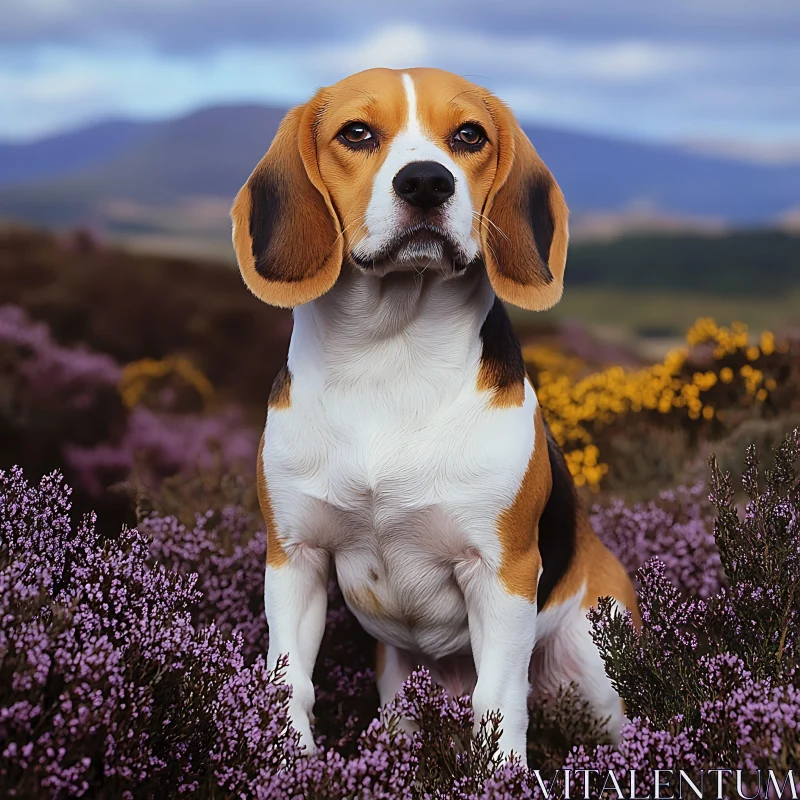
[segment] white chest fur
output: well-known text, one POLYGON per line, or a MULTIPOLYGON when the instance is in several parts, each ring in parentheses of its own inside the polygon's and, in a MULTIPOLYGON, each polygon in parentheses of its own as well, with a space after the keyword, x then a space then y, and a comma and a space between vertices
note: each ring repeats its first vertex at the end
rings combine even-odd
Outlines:
POLYGON ((368 632, 393 645, 436 658, 470 649, 466 610, 457 577, 478 560, 500 563, 500 544, 496 531, 497 515, 513 502, 533 450, 535 395, 529 385, 522 408, 488 409, 488 392, 476 390, 481 351, 480 329, 494 298, 482 274, 445 280, 439 275, 397 275, 380 282, 353 272, 322 299, 297 309, 288 363, 292 378, 290 408, 269 412, 265 436, 264 465, 278 531, 284 546, 320 548, 332 554, 345 600, 368 632))

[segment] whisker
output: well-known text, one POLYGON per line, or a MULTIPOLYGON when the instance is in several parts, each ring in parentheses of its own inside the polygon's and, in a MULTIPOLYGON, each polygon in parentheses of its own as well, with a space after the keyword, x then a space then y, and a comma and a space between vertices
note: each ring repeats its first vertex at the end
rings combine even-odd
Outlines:
MULTIPOLYGON (((357 222, 360 222, 354 233, 355 234, 359 233, 362 229, 366 227, 365 219, 362 214, 361 220, 357 219, 344 228, 341 235, 343 235, 345 231, 349 227, 357 222)), ((352 256, 352 249, 350 254, 352 256)))
POLYGON ((506 240, 510 242, 509 237, 504 233, 500 227, 496 225, 493 221, 480 212, 472 211, 472 214, 474 218, 484 221, 502 235, 506 240))
POLYGON ((487 239, 486 245, 491 255, 495 262, 496 264, 498 261, 497 256, 491 244, 487 239))
POLYGON ((349 227, 359 222, 362 227, 365 223, 365 215, 362 214, 351 222, 344 225, 341 232, 335 241, 338 242, 340 238, 342 238, 349 227))

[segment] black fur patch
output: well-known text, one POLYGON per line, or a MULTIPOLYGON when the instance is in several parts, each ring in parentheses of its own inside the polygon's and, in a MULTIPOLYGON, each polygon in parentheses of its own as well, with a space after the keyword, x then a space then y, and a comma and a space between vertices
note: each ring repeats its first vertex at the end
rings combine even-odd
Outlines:
POLYGON ((309 184, 294 187, 286 177, 272 170, 262 170, 252 176, 248 184, 251 195, 250 231, 255 268, 260 276, 270 281, 290 283, 307 280, 321 270, 336 236, 331 217, 322 195, 309 184), (315 226, 312 232, 299 228, 293 233, 289 222, 295 217, 315 226))
POLYGON ((480 331, 482 348, 480 372, 485 382, 499 392, 515 385, 523 383, 525 378, 525 368, 520 345, 515 335, 505 307, 499 298, 495 298, 494 304, 489 311, 480 331))
POLYGON ((559 448, 548 431, 547 437, 549 458, 552 475, 552 488, 550 496, 539 521, 539 547, 543 571, 538 584, 537 595, 537 606, 540 611, 544 608, 551 593, 568 569, 574 555, 575 547, 577 512, 577 500, 572 477, 559 448))
POLYGON ((529 220, 537 250, 544 268, 543 278, 547 284, 553 282, 553 276, 549 268, 549 260, 550 250, 554 233, 554 224, 549 205, 550 184, 535 183, 530 186, 528 197, 528 210, 529 220))
POLYGON ((273 269, 268 257, 269 247, 281 206, 281 201, 277 181, 268 173, 261 173, 253 176, 248 184, 251 195, 250 233, 252 241, 252 252, 257 273, 267 279, 274 280, 273 269))

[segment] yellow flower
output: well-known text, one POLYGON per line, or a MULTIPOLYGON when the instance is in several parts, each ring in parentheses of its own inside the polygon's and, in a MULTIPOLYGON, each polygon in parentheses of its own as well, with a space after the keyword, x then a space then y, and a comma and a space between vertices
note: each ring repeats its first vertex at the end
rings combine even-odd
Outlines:
POLYGON ((686 373, 690 346, 709 343, 717 359, 735 356, 739 364, 745 359, 756 361, 760 356, 781 351, 785 343, 777 343, 770 332, 761 333, 760 347, 749 346, 747 325, 735 323, 728 327, 720 327, 710 318, 697 321, 687 333, 687 346, 670 351, 661 362, 645 368, 627 369, 617 365, 584 375, 585 365, 550 346, 531 346, 524 349, 525 362, 533 367, 537 393, 553 435, 562 447, 571 473, 578 484, 596 490, 609 469, 593 441, 595 433, 624 415, 653 411, 662 415, 674 415, 681 420, 724 419, 724 412, 714 407, 720 402, 740 404, 742 389, 751 397, 763 399, 766 391, 776 387, 774 378, 765 379, 764 373, 747 363, 740 367, 723 366, 719 369, 686 373), (739 373, 744 385, 737 385, 735 394, 729 391, 719 400, 713 390, 719 384, 732 385, 739 373))
POLYGON ((123 368, 118 388, 119 392, 124 404, 130 409, 139 403, 147 391, 152 381, 174 374, 190 385, 206 402, 213 393, 213 388, 207 377, 187 359, 181 356, 171 356, 161 360, 143 359, 131 362, 123 368))
POLYGON ((585 363, 579 358, 567 355, 557 348, 549 345, 527 345, 522 350, 523 360, 533 368, 532 372, 545 372, 567 377, 574 378, 581 372, 585 370, 585 363))
POLYGON ((713 318, 699 318, 687 332, 686 339, 688 345, 693 346, 714 339, 718 330, 717 326, 713 318))

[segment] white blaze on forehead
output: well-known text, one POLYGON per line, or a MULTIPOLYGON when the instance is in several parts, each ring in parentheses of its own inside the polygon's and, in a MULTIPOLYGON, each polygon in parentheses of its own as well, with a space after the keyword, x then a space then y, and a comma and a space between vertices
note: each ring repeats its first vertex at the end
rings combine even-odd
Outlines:
POLYGON ((357 257, 367 260, 380 253, 408 224, 408 205, 394 192, 393 179, 404 166, 415 161, 435 161, 446 167, 454 175, 455 193, 443 206, 438 225, 454 240, 466 261, 471 261, 478 253, 478 244, 473 239, 473 209, 466 175, 443 145, 427 137, 423 131, 419 116, 417 91, 411 75, 405 72, 401 76, 407 104, 407 117, 405 127, 391 143, 385 160, 375 176, 371 197, 364 218, 366 235, 353 250, 357 257))
POLYGON ((406 132, 413 130, 416 133, 422 134, 417 113, 417 107, 416 92, 412 78, 408 73, 403 73, 402 80, 407 101, 408 113, 406 127, 406 132))

